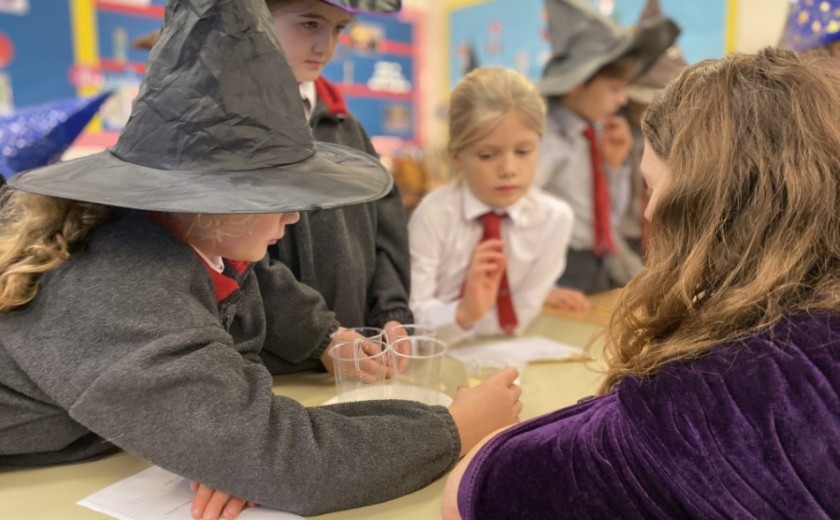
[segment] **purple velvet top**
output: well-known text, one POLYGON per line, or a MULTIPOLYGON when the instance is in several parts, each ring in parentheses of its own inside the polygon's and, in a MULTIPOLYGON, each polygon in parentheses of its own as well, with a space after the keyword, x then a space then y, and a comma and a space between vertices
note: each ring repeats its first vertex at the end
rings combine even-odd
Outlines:
POLYGON ((463 519, 550 519, 797 518, 819 519, 840 518, 840 331, 840 315, 801 315, 778 322, 770 331, 733 343, 718 346, 699 359, 671 363, 649 379, 628 378, 607 395, 519 424, 488 442, 469 465, 459 487, 458 502, 463 519))

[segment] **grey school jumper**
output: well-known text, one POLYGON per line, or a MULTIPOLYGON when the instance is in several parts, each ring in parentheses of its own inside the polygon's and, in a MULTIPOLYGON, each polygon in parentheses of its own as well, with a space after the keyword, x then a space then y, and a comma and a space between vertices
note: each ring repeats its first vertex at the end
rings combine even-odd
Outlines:
MULTIPOLYGON (((443 474, 456 460, 461 447, 455 425, 446 409, 402 401, 382 401, 307 408, 290 399, 272 394, 272 379, 258 355, 264 341, 265 317, 259 289, 250 268, 240 276, 240 289, 217 305, 212 278, 192 250, 143 213, 127 209, 92 234, 87 247, 42 279, 41 291, 30 305, 0 317, 0 463, 33 464, 75 460, 108 450, 110 443, 180 475, 270 507, 308 515, 384 501, 418 489, 443 474)), ((311 307, 290 307, 283 326, 292 333, 305 326, 311 307)), ((286 350, 290 363, 319 355, 290 341, 286 350)), ((295 299, 307 303, 320 301, 314 292, 295 299)), ((288 273, 288 290, 299 286, 288 273)))
MULTIPOLYGON (((411 324, 414 320, 408 304, 410 280, 410 258, 408 250, 407 219, 398 189, 395 184, 389 195, 372 202, 326 210, 302 212, 300 221, 290 228, 278 244, 269 248, 271 258, 288 266, 299 281, 317 290, 342 326, 350 327, 366 325, 381 327, 390 320, 411 324)), ((330 100, 320 94, 310 121, 316 140, 352 147, 376 156, 375 150, 361 125, 346 109, 337 90, 320 77, 316 87, 323 93, 329 93, 330 100)), ((270 341, 261 355, 272 373, 288 372, 286 364, 275 355, 275 342, 270 341)), ((326 347, 327 337, 314 336, 305 341, 322 350, 326 347)), ((278 334, 269 319, 268 337, 278 334)), ((262 281, 266 275, 259 269, 258 274, 265 293, 269 293, 262 281)), ((313 316, 317 320, 326 320, 324 316, 313 316)))

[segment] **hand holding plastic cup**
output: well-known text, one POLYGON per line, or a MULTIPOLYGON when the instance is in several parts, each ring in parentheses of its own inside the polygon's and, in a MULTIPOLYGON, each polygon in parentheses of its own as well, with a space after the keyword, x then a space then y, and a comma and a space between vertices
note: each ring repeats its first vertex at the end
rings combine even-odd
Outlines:
MULTIPOLYGON (((419 336, 434 338, 436 337, 436 331, 432 326, 417 324, 395 324, 397 325, 386 326, 383 332, 383 339, 390 345, 393 350, 407 349, 411 343, 401 342, 399 340, 410 337, 419 336)), ((406 366, 408 360, 402 356, 396 359, 395 367, 397 371, 402 371, 406 366)))
POLYGON ((392 362, 388 345, 379 339, 371 339, 355 336, 357 337, 339 338, 334 338, 333 343, 328 352, 333 362, 337 393, 339 402, 348 402, 372 399, 389 399, 389 386, 386 381, 392 374, 392 362))

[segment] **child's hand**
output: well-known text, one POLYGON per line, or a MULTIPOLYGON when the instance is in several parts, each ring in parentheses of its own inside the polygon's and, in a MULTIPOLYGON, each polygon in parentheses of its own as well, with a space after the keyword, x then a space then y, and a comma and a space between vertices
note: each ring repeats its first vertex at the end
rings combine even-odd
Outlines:
POLYGON ((254 502, 232 496, 225 492, 213 489, 197 482, 191 482, 191 489, 196 492, 191 508, 192 517, 196 519, 207 520, 215 520, 222 518, 229 520, 235 519, 245 507, 255 507, 254 502))
POLYGON ((603 162, 608 165, 615 167, 623 165, 632 146, 633 140, 629 124, 625 118, 617 115, 614 115, 606 120, 602 130, 602 144, 601 151, 603 162))
POLYGON ((573 289, 565 287, 554 287, 546 298, 546 305, 562 310, 575 311, 589 311, 591 307, 591 303, 583 292, 573 289))
MULTIPOLYGON (((377 342, 370 341, 366 338, 358 333, 350 329, 339 328, 339 330, 333 334, 331 341, 319 359, 329 374, 335 372, 335 367, 329 352, 336 344, 351 341, 359 341, 359 347, 358 353, 359 357, 359 367, 361 370, 360 378, 364 381, 367 374, 373 374, 374 379, 383 369, 382 364, 388 362, 387 356, 382 356, 375 361, 368 358, 382 352, 382 346, 377 342)), ((384 366, 384 373, 386 377, 391 377, 391 370, 389 366, 384 366)), ((384 340, 384 338, 377 338, 378 342, 384 340)))
POLYGON ((490 308, 495 305, 501 279, 505 272, 506 266, 506 258, 503 252, 504 241, 500 239, 489 239, 479 243, 474 251, 471 263, 466 274, 462 299, 456 310, 456 320, 462 328, 468 328, 485 315, 490 308))
POLYGON ((520 400, 521 388, 513 383, 519 374, 517 368, 510 367, 492 376, 476 387, 460 386, 457 391, 453 403, 449 406, 449 410, 456 424, 461 440, 461 457, 468 452, 477 442, 490 433, 518 422, 522 407, 520 400))
MULTIPOLYGON (((384 333, 383 340, 387 342, 393 348, 397 351, 403 354, 410 354, 411 343, 406 341, 397 343, 400 340, 408 337, 406 329, 403 324, 392 319, 383 326, 384 333)), ((408 365, 408 359, 403 357, 397 357, 396 368, 398 372, 403 372, 408 365)))

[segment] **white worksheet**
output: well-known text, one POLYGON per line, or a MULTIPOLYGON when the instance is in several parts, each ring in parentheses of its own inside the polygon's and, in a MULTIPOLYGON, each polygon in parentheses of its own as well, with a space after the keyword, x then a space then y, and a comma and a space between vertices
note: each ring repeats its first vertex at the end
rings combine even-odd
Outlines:
MULTIPOLYGON (((78 504, 121 520, 192 520, 190 508, 194 493, 190 488, 190 482, 186 479, 156 466, 154 466, 107 487, 79 501, 78 504)), ((303 520, 301 516, 260 507, 246 509, 238 516, 239 520, 303 520)))

